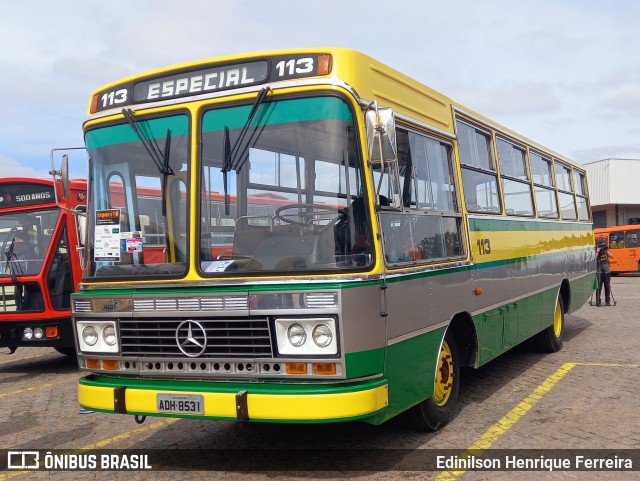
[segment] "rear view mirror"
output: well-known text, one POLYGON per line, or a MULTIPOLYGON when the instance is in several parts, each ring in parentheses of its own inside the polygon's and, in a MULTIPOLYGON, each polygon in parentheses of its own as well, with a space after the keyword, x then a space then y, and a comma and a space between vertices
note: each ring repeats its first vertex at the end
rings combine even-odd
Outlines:
POLYGON ((369 159, 372 163, 389 162, 394 161, 397 156, 396 134, 394 113, 391 108, 379 108, 375 104, 375 108, 367 111, 365 115, 366 117, 367 142, 368 146, 369 159))
POLYGON ((55 186, 54 191, 56 203, 62 208, 65 208, 61 201, 62 200, 66 200, 69 194, 69 154, 65 153, 62 155, 62 159, 59 170, 56 169, 56 162, 55 157, 56 153, 67 152, 72 153, 72 151, 86 151, 85 147, 74 147, 70 148, 55 148, 50 151, 51 165, 51 169, 49 173, 53 178, 54 184, 55 186), (58 183, 59 181, 62 193, 62 199, 59 199, 58 183))
POLYGON ((388 196, 391 207, 402 209, 401 194, 401 188, 397 156, 397 146, 394 110, 390 108, 379 108, 376 101, 367 107, 365 120, 367 135, 367 143, 370 165, 378 165, 381 174, 376 189, 376 199, 381 193, 388 196), (387 192, 381 192, 386 173, 388 177, 387 192))
POLYGON ((63 199, 67 199, 69 192, 68 157, 68 154, 63 155, 63 159, 60 171, 60 177, 63 196, 63 199))

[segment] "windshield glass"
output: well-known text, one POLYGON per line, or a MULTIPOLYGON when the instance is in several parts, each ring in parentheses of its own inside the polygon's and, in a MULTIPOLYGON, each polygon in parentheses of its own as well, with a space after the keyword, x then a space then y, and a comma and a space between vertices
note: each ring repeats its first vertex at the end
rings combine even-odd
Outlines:
POLYGON ((91 159, 90 163, 91 187, 89 209, 89 268, 85 275, 98 277, 163 276, 182 276, 187 270, 187 204, 186 187, 188 183, 189 123, 186 114, 144 120, 129 113, 126 123, 96 129, 86 132, 86 143, 91 159))
POLYGON ((200 207, 200 268, 204 273, 227 274, 251 272, 293 272, 359 269, 372 263, 372 242, 369 218, 365 201, 361 160, 358 154, 353 114, 347 104, 339 97, 321 97, 275 101, 267 97, 257 106, 255 114, 247 125, 253 105, 236 106, 207 111, 202 117, 202 161, 200 207))
POLYGON ((4 213, 0 214, 0 253, 1 271, 2 276, 36 275, 40 272, 59 216, 59 210, 43 210, 37 211, 4 213))

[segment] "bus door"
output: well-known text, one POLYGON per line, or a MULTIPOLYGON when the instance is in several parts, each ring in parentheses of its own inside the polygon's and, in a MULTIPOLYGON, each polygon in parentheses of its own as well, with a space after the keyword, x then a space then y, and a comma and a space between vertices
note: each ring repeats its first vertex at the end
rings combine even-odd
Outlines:
POLYGON ((633 272, 640 271, 640 229, 636 229, 632 230, 627 230, 625 234, 625 245, 626 255, 623 257, 627 264, 625 267, 625 271, 633 272))

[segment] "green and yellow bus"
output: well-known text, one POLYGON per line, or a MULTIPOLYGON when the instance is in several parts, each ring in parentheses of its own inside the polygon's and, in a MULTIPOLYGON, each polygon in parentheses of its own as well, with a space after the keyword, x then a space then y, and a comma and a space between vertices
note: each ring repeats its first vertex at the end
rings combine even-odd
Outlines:
POLYGON ((501 126, 370 57, 348 49, 319 48, 256 53, 203 60, 160 69, 114 82, 94 92, 83 131, 90 160, 87 262, 79 292, 72 299, 79 367, 88 374, 79 381, 79 403, 89 410, 124 414, 249 421, 307 423, 359 420, 377 425, 410 409, 419 428, 436 430, 450 420, 458 392, 460 366, 480 367, 530 337, 542 351, 556 351, 562 347, 565 314, 579 308, 591 295, 595 264, 586 175, 583 167, 501 126))

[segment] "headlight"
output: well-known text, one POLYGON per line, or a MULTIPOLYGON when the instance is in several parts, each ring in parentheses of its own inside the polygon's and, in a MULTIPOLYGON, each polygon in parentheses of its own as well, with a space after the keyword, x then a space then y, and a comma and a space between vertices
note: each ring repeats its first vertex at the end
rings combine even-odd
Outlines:
POLYGON ((306 341, 307 335, 304 327, 296 323, 288 327, 287 334, 290 343, 295 347, 299 347, 303 345, 306 341))
POLYGON ((117 333, 116 321, 111 320, 107 321, 103 320, 83 320, 76 321, 76 333, 80 350, 85 353, 104 353, 117 354, 119 351, 119 341, 117 333))
POLYGON ((23 333, 23 337, 28 340, 32 339, 33 335, 33 331, 32 329, 27 327, 27 328, 24 329, 23 333))
POLYGON ((42 339, 44 334, 43 328, 37 327, 33 329, 34 337, 37 339, 42 339))
POLYGON ((333 356, 338 354, 339 335, 336 319, 328 317, 307 318, 275 318, 275 329, 278 354, 282 356, 293 355, 316 356, 333 356))
POLYGON ((114 346, 116 344, 117 340, 115 328, 114 326, 106 326, 102 334, 105 342, 105 343, 110 346, 114 346))
POLYGON ((83 329, 82 334, 83 341, 89 346, 93 346, 97 343, 98 339, 98 334, 96 330, 93 326, 88 326, 83 329))
POLYGON ((333 334, 330 328, 325 324, 317 324, 313 329, 312 333, 312 337, 316 345, 322 348, 328 346, 331 342, 333 338, 333 334))

